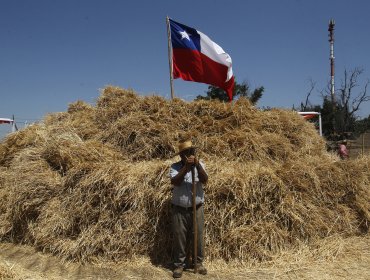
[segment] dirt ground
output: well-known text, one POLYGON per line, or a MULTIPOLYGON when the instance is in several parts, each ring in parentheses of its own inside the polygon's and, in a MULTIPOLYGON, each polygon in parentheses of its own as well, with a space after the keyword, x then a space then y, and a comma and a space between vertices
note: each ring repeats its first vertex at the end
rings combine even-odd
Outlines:
MULTIPOLYGON (((208 275, 204 276, 188 271, 184 272, 182 279, 257 279, 343 279, 370 280, 370 236, 361 237, 342 238, 337 237, 321 241, 313 246, 300 248, 294 251, 284 252, 268 263, 256 264, 227 264, 221 261, 207 262, 208 275)), ((131 280, 140 279, 172 279, 172 274, 169 269, 152 265, 148 259, 138 259, 129 263, 106 263, 83 265, 72 263, 63 263, 57 257, 35 251, 32 247, 7 243, 0 243, 0 279, 53 279, 57 280, 64 279, 127 279, 131 280)))

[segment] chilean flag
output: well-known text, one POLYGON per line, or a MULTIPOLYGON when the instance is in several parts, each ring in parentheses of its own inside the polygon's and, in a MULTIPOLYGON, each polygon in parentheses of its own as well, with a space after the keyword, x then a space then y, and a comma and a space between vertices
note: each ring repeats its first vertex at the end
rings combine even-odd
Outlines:
POLYGON ((184 80, 205 83, 224 89, 228 95, 230 102, 233 97, 234 79, 232 69, 232 62, 231 58, 219 45, 214 42, 207 36, 201 32, 195 29, 169 19, 170 23, 172 50, 173 70, 172 68, 174 78, 180 78, 184 80))

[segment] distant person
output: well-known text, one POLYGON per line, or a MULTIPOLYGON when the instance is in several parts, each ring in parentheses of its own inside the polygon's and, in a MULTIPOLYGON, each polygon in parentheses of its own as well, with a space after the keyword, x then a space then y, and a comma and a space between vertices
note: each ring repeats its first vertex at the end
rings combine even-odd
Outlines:
POLYGON ((173 250, 174 264, 173 278, 181 278, 187 260, 188 262, 186 248, 191 247, 192 253, 194 248, 193 239, 193 216, 192 193, 192 172, 194 171, 195 182, 196 186, 196 206, 197 236, 197 255, 196 266, 198 274, 206 275, 208 270, 203 266, 204 254, 203 229, 204 227, 204 195, 203 186, 208 180, 208 176, 205 170, 204 164, 196 157, 194 147, 191 140, 179 141, 178 150, 181 160, 171 165, 170 172, 171 183, 173 187, 172 198, 172 209, 171 213, 172 229, 174 236, 173 250))
POLYGON ((341 159, 344 160, 349 158, 349 155, 347 147, 347 142, 348 141, 344 140, 340 142, 338 148, 338 154, 341 159))

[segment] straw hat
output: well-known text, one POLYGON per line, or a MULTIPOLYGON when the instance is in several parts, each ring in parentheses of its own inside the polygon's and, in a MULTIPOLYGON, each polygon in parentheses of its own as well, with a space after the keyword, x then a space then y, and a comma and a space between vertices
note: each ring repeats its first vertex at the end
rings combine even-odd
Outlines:
POLYGON ((191 140, 187 140, 185 141, 180 141, 178 144, 178 152, 174 154, 177 155, 178 155, 182 152, 189 149, 194 148, 194 149, 198 147, 194 146, 191 140))

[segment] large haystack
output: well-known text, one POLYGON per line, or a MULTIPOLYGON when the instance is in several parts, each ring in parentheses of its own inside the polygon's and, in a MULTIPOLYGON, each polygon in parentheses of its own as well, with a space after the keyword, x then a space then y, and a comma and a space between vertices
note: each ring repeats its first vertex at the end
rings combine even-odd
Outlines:
POLYGON ((0 145, 0 239, 16 242, 24 242, 54 253, 65 259, 90 261, 95 258, 112 259, 127 259, 137 255, 147 255, 155 262, 169 262, 171 250, 171 235, 169 231, 169 201, 171 190, 168 175, 169 165, 177 158, 173 158, 178 132, 187 131, 192 133, 200 149, 200 156, 204 161, 210 177, 206 190, 207 203, 205 207, 206 231, 206 251, 209 259, 220 258, 227 260, 267 260, 278 251, 336 234, 349 235, 368 234, 370 218, 369 158, 341 161, 325 151, 325 144, 313 127, 294 112, 275 110, 260 112, 243 99, 232 105, 207 101, 186 103, 180 100, 168 101, 158 96, 139 97, 132 91, 107 86, 94 107, 79 101, 70 105, 68 111, 47 116, 43 123, 30 126, 19 132, 9 135, 0 145))

